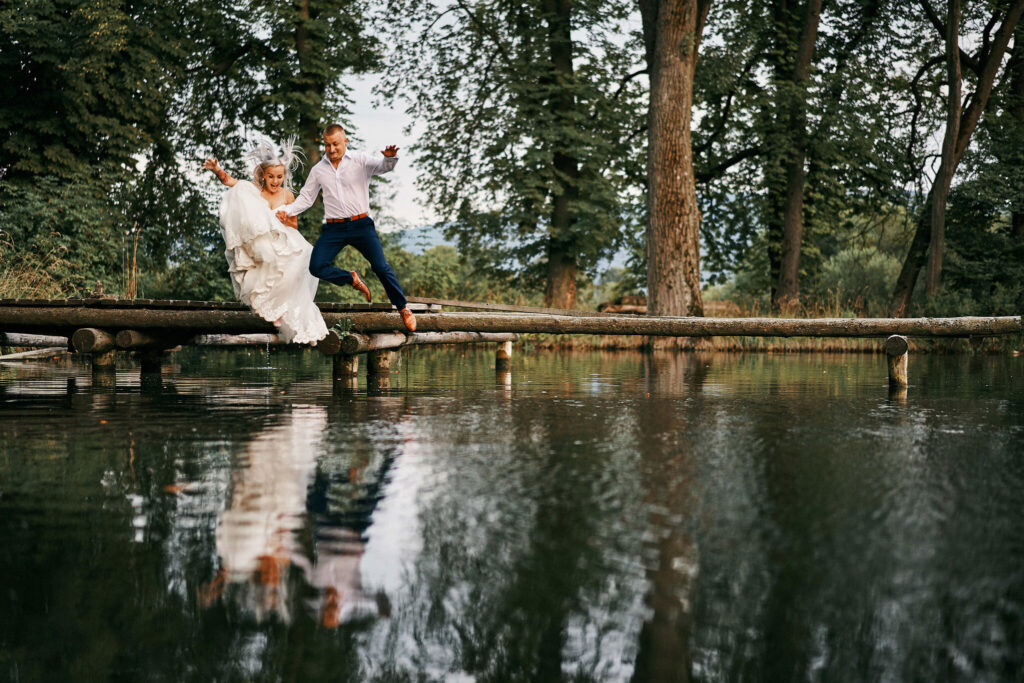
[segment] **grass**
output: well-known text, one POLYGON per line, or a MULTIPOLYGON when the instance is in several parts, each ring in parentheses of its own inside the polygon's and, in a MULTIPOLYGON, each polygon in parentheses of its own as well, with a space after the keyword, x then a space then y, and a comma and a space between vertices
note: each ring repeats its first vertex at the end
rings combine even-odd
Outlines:
POLYGON ((38 247, 26 250, 19 250, 8 233, 0 231, 0 264, 4 265, 0 273, 0 298, 6 299, 15 298, 47 299, 52 298, 66 298, 76 293, 77 288, 59 278, 53 273, 68 272, 72 265, 64 259, 65 248, 61 246, 38 247))

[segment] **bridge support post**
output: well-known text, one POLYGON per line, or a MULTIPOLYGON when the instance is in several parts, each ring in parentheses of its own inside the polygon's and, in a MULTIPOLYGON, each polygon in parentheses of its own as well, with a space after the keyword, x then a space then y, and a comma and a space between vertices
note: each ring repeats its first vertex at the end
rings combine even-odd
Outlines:
POLYGON ((162 370, 163 351, 159 350, 146 350, 137 353, 136 355, 140 364, 141 374, 146 375, 159 375, 162 370))
POLYGON ((507 372, 511 369, 512 341, 506 341, 498 344, 495 359, 495 368, 497 372, 507 372))
POLYGON ((908 343, 906 337, 898 335, 893 335, 887 338, 884 348, 887 356, 888 374, 890 387, 908 387, 908 343))
POLYGON ((111 350, 103 352, 94 352, 89 354, 92 370, 92 386, 94 390, 99 390, 113 393, 116 387, 116 375, 117 351, 111 350))
POLYGON ((380 349, 367 352, 367 371, 368 375, 387 375, 391 372, 392 366, 397 366, 397 356, 395 351, 387 349, 380 349))
POLYGON ((346 379, 352 377, 356 377, 358 373, 358 355, 337 354, 332 357, 333 369, 332 379, 339 380, 346 379))

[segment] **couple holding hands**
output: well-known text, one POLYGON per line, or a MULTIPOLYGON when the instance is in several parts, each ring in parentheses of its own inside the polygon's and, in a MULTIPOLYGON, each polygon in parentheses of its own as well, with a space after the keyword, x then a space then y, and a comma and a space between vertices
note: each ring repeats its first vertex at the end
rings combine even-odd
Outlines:
POLYGON ((312 169, 297 198, 288 188, 290 175, 297 162, 295 138, 285 140, 279 148, 267 139, 245 156, 254 166, 252 181, 235 179, 221 169, 216 159, 207 159, 202 168, 213 171, 220 182, 229 187, 220 204, 220 218, 228 267, 236 296, 259 316, 278 327, 280 335, 285 342, 314 344, 329 333, 314 299, 320 279, 342 286, 352 286, 371 302, 370 291, 357 272, 341 270, 332 263, 344 246, 353 245, 367 260, 409 332, 416 330, 416 321, 393 271, 386 261, 373 221, 369 216, 369 181, 373 176, 391 171, 397 163, 397 147, 391 144, 378 154, 347 150, 348 138, 342 126, 333 123, 323 130, 324 156, 312 169), (297 230, 297 215, 310 208, 322 191, 326 219, 315 245, 310 245, 297 230))

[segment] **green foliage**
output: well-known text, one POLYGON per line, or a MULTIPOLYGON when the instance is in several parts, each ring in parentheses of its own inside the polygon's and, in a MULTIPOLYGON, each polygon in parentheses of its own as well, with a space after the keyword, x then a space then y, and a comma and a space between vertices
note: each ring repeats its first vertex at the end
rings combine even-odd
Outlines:
POLYGON ((551 244, 567 249, 573 261, 591 273, 601 258, 614 252, 630 229, 636 231, 637 192, 625 162, 632 161, 636 138, 630 138, 642 123, 641 87, 625 77, 636 69, 643 50, 638 37, 624 31, 624 22, 632 7, 627 1, 567 3, 565 16, 547 10, 547 4, 537 1, 512 4, 483 0, 446 6, 423 0, 391 0, 387 19, 397 41, 391 53, 386 87, 408 101, 411 115, 428 130, 415 151, 423 171, 419 182, 464 256, 476 271, 503 277, 528 271, 538 289, 551 244), (570 45, 562 44, 554 34, 567 21, 572 36, 570 45), (554 215, 556 199, 568 197, 567 218, 554 215), (571 51, 571 73, 554 54, 562 49, 571 51))
POLYGON ((830 257, 823 265, 815 294, 818 300, 834 300, 839 306, 860 316, 885 317, 893 283, 898 274, 901 263, 896 256, 881 252, 872 247, 852 247, 843 250, 830 257))

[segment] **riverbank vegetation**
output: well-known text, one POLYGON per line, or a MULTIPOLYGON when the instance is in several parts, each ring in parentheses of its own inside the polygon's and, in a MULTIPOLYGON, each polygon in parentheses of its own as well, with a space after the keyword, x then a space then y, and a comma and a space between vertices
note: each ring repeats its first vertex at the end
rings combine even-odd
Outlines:
MULTIPOLYGON (((218 187, 196 171, 206 155, 218 156, 235 176, 246 174, 241 155, 253 134, 298 135, 309 163, 319 160, 318 130, 328 121, 350 122, 355 79, 375 74, 383 103, 408 111, 422 133, 405 147, 422 172, 420 188, 449 244, 417 252, 385 234, 387 255, 410 295, 589 309, 622 295, 648 296, 651 312, 699 315, 727 303, 742 315, 1019 315, 1024 301, 1024 0, 897 3, 886 1, 605 0, 435 3, 416 0, 305 0, 290 4, 41 0, 0 9, 9 44, 0 56, 0 214, 0 297, 72 295, 102 282, 107 292, 156 298, 231 299, 217 220, 218 187)), ((299 220, 304 235, 315 240, 320 217, 316 208, 299 220)), ((374 214, 386 219, 389 188, 378 185, 374 214)), ((349 249, 339 265, 364 270, 366 264, 349 249)), ((350 293, 324 286, 319 297, 346 300, 350 293)), ((355 140, 379 133, 350 127, 355 140)), ((376 299, 384 293, 369 277, 376 299)))

